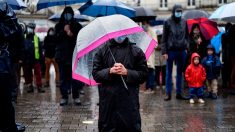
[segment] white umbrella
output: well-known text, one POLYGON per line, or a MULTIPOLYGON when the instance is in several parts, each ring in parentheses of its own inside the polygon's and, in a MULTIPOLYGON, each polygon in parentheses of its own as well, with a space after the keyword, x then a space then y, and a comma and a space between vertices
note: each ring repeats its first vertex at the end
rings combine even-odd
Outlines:
POLYGON ((231 22, 235 23, 235 11, 234 13, 235 6, 235 2, 228 4, 222 6, 217 9, 216 10, 209 18, 209 19, 218 20, 229 22, 231 22))

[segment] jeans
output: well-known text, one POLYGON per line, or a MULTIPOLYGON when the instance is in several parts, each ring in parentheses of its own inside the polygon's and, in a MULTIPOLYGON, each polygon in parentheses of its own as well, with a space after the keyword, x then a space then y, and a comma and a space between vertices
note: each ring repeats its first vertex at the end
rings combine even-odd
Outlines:
POLYGON ((148 77, 146 83, 146 89, 150 89, 153 90, 155 85, 155 73, 153 68, 148 68, 148 77))
POLYGON ((193 99, 194 97, 201 98, 203 97, 204 89, 204 87, 196 88, 190 87, 189 89, 190 99, 193 99))
POLYGON ((182 92, 182 75, 184 68, 186 56, 186 51, 169 51, 168 54, 168 56, 166 68, 166 93, 167 95, 171 95, 172 89, 172 76, 173 62, 175 61, 177 67, 177 71, 176 86, 176 92, 177 94, 181 94, 182 92))
POLYGON ((83 83, 77 80, 72 79, 72 67, 73 66, 62 63, 57 64, 59 65, 60 82, 60 91, 63 99, 68 99, 68 93, 69 95, 68 91, 72 88, 72 93, 73 99, 79 98, 79 91, 84 85, 83 83))

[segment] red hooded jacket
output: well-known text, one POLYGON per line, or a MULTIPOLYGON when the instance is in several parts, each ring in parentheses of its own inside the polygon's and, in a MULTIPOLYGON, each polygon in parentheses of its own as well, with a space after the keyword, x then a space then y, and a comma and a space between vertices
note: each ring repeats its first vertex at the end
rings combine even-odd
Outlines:
POLYGON ((191 57, 191 63, 187 68, 185 74, 186 82, 187 80, 188 84, 189 87, 198 88, 202 87, 204 84, 205 79, 206 81, 206 72, 202 65, 201 64, 195 65, 193 61, 194 58, 196 57, 200 57, 197 53, 193 53, 191 57))

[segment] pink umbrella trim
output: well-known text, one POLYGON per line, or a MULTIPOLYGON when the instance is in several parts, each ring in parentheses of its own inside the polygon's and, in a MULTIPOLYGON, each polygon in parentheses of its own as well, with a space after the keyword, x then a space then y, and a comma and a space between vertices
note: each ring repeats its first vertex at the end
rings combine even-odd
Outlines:
POLYGON ((97 83, 96 82, 96 81, 92 79, 88 79, 80 75, 75 73, 74 71, 72 75, 73 78, 81 81, 91 86, 95 86, 99 84, 97 83))

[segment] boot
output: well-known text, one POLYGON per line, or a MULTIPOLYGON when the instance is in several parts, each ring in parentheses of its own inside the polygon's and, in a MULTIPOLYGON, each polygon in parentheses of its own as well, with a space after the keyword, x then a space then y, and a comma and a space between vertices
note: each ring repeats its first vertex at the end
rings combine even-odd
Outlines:
POLYGON ((166 95, 164 99, 164 101, 168 101, 171 100, 171 95, 169 94, 170 95, 166 95))
POLYGON ((183 96, 180 94, 176 94, 176 99, 183 100, 187 100, 190 99, 183 96))
POLYGON ((45 93, 45 90, 41 87, 36 88, 38 89, 38 93, 45 93))
POLYGON ((33 84, 32 86, 31 84, 27 86, 27 93, 33 93, 34 91, 34 89, 33 84))

